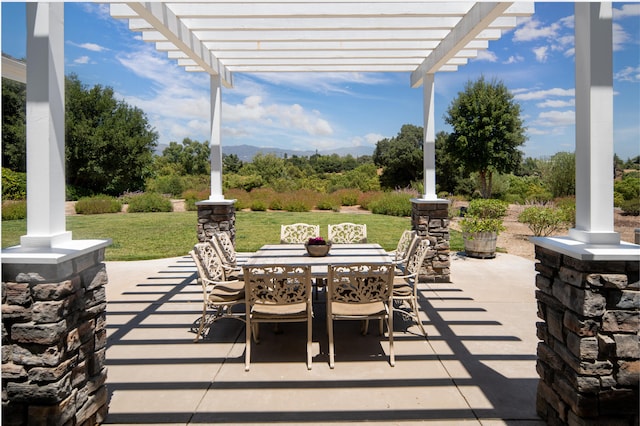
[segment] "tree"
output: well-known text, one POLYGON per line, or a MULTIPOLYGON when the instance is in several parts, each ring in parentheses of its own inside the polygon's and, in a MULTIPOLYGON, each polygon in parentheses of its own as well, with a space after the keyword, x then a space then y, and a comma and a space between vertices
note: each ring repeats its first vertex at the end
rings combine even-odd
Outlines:
POLYGON ((445 132, 441 131, 436 134, 435 143, 436 178, 438 191, 445 191, 449 193, 458 193, 461 182, 467 177, 463 172, 461 164, 458 158, 450 154, 447 150, 447 141, 450 135, 445 132))
POLYGON ((112 88, 97 85, 90 89, 84 86, 76 76, 72 74, 66 78, 66 173, 67 183, 86 193, 102 193, 112 195, 119 195, 124 192, 144 189, 145 179, 149 176, 153 159, 153 150, 157 143, 158 134, 151 128, 143 111, 116 99, 112 88))
POLYGON ((17 172, 26 172, 26 85, 3 78, 2 81, 2 166, 17 172))
POLYGON ((384 168, 380 177, 381 186, 388 188, 405 187, 422 178, 423 172, 423 128, 409 124, 404 124, 396 137, 390 139, 386 138, 377 142, 373 156, 373 160, 376 166, 384 168))
POLYGON ((181 145, 174 141, 170 142, 169 146, 163 150, 162 156, 157 158, 157 168, 170 172, 167 174, 190 175, 199 175, 208 174, 210 169, 210 148, 207 142, 200 142, 192 140, 189 138, 184 138, 181 145))
POLYGON ((242 167, 243 163, 236 154, 223 154, 222 160, 223 164, 223 173, 237 173, 242 167))
POLYGON ((575 194, 575 154, 568 152, 558 152, 547 161, 542 162, 542 177, 544 184, 551 193, 553 197, 557 197, 570 196, 575 194))
POLYGON ((450 153, 460 159, 466 171, 479 173, 481 191, 483 198, 490 198, 493 172, 508 173, 517 171, 522 159, 522 153, 518 148, 526 141, 525 130, 520 114, 520 107, 504 84, 495 80, 489 83, 482 77, 475 82, 468 81, 464 92, 460 92, 447 109, 445 121, 454 128, 447 148, 450 153))

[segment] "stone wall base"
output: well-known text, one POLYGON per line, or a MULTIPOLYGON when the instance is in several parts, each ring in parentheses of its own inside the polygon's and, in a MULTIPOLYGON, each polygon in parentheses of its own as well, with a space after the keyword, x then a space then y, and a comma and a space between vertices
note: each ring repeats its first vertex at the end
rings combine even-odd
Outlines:
POLYGON ((583 261, 536 245, 536 277, 538 316, 543 320, 536 325, 539 340, 537 369, 540 379, 537 395, 537 412, 548 424, 591 425, 639 425, 639 411, 640 343, 638 333, 640 326, 640 296, 639 265, 638 261, 583 261))
POLYGON ((104 262, 104 247, 55 264, 32 264, 3 262, 2 280, 2 425, 93 425, 102 423, 107 413, 107 400, 105 356, 107 339, 105 286, 108 280, 104 262))
POLYGON ((431 248, 428 253, 420 273, 419 278, 419 282, 450 282, 450 244, 449 221, 448 211, 450 203, 448 200, 430 200, 412 199, 412 230, 415 230, 420 238, 428 238, 431 244, 431 248))
POLYGON ((200 243, 210 240, 215 232, 228 232, 232 242, 235 242, 236 229, 235 224, 235 200, 225 200, 220 202, 208 201, 202 201, 196 203, 198 211, 197 238, 200 243))

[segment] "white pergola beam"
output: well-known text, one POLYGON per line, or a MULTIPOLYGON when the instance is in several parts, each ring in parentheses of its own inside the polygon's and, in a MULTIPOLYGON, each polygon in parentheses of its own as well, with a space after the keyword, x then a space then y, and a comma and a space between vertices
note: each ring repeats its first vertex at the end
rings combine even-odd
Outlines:
POLYGON ((488 3, 476 3, 469 12, 448 35, 444 38, 440 44, 434 51, 411 75, 411 87, 417 87, 422 83, 423 79, 426 74, 432 74, 438 71, 440 66, 447 63, 449 59, 476 37, 486 32, 486 28, 498 17, 510 7, 512 3, 488 3))
POLYGON ((210 51, 204 47, 202 43, 163 3, 128 3, 128 6, 140 16, 148 22, 169 41, 185 52, 201 67, 211 75, 220 75, 223 83, 228 87, 232 87, 232 78, 231 74, 224 65, 220 64, 210 51))
POLYGON ((27 76, 26 65, 24 62, 20 61, 4 56, 2 56, 2 77, 7 78, 11 80, 26 84, 27 80, 27 76))

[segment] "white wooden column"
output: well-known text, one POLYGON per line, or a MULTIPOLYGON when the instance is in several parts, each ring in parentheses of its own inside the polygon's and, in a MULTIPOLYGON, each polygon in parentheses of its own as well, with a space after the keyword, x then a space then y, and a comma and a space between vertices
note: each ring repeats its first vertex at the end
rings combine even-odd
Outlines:
POLYGON ((210 201, 220 201, 224 200, 222 185, 222 160, 221 137, 221 80, 219 75, 211 75, 210 85, 211 87, 211 105, 210 103, 211 113, 210 152, 210 162, 211 170, 210 174, 211 186, 210 201))
POLYGON ((434 82, 435 73, 427 73, 424 77, 423 82, 423 102, 424 122, 423 157, 423 179, 424 193, 422 197, 425 200, 437 200, 436 185, 435 143, 434 82))
POLYGON ((27 3, 27 104, 26 108, 27 182, 27 235, 21 237, 21 246, 26 247, 51 247, 62 244, 71 240, 71 232, 66 232, 65 215, 65 157, 64 44, 64 3, 27 3))
POLYGON ((575 60, 576 146, 576 226, 568 232, 572 239, 591 244, 620 244, 620 235, 614 231, 613 192, 613 100, 612 51, 612 3, 575 3, 575 60))

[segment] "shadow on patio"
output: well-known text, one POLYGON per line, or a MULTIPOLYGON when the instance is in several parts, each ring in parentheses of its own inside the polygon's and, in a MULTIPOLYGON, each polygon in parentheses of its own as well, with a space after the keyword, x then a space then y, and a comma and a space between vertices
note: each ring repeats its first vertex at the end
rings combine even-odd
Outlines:
POLYGON ((110 398, 107 424, 247 424, 276 423, 307 424, 377 422, 386 424, 395 423, 543 424, 535 414, 535 397, 538 378, 535 368, 537 339, 536 334, 535 270, 533 262, 501 253, 493 260, 470 259, 452 255, 451 284, 422 284, 421 299, 422 320, 429 336, 425 339, 411 320, 396 312, 395 323, 396 367, 388 366, 388 341, 378 336, 376 323, 367 336, 360 335, 358 322, 336 323, 336 369, 329 369, 323 293, 314 304, 314 370, 308 371, 305 364, 305 329, 303 324, 281 324, 281 333, 275 333, 272 325, 261 326, 261 343, 254 346, 251 372, 244 372, 244 323, 229 318, 215 323, 204 340, 193 344, 194 327, 201 314, 201 290, 195 281, 195 267, 188 257, 142 262, 109 262, 108 309, 107 386, 110 398))

